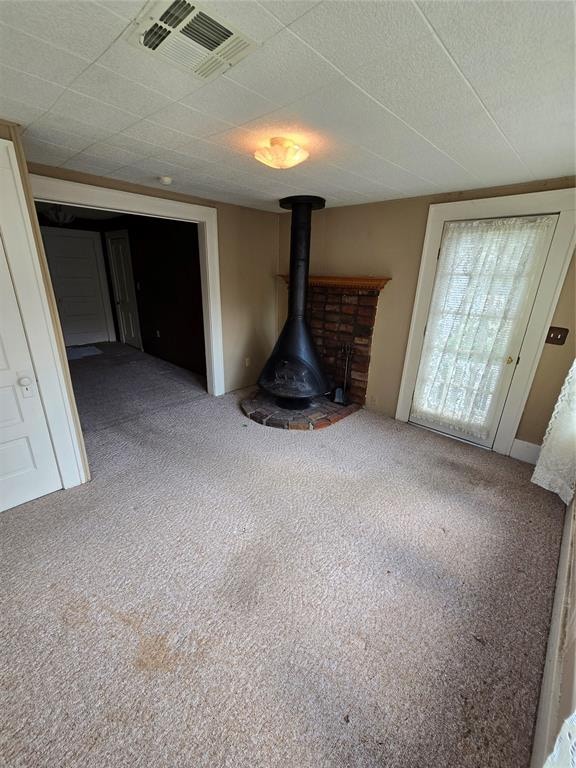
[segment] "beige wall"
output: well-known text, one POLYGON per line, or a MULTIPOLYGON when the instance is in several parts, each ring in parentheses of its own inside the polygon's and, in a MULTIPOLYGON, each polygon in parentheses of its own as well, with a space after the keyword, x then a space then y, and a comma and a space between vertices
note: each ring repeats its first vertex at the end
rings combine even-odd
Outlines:
POLYGON ((541 444, 549 419, 565 378, 576 353, 576 264, 573 256, 556 308, 552 325, 569 328, 569 335, 564 346, 545 344, 540 361, 517 433, 517 438, 525 441, 541 444))
POLYGON ((226 391, 254 384, 274 344, 276 335, 275 293, 278 241, 278 215, 230 205, 218 206, 218 221, 226 391), (247 358, 251 364, 246 367, 247 358))
MULTIPOLYGON (((570 187, 575 185, 575 178, 563 178, 534 183, 353 206, 327 209, 313 214, 311 272, 317 274, 386 276, 393 279, 381 293, 374 332, 366 406, 394 417, 396 408, 429 208, 429 204, 570 187)), ((569 343, 563 347, 546 345, 518 432, 518 438, 539 444, 563 380, 573 357, 576 328, 574 313, 574 267, 571 268, 555 315, 555 324, 570 327, 569 343)), ((280 273, 288 270, 290 214, 282 214, 280 224, 280 273)), ((285 309, 285 291, 280 291, 279 322, 283 320, 285 309)))
POLYGON ((205 204, 218 209, 218 219, 225 383, 226 392, 254 384, 275 340, 275 277, 278 259, 278 215, 233 205, 219 203, 177 193, 57 168, 30 163, 29 170, 33 173, 105 187, 172 199, 184 202, 205 204), (247 357, 251 364, 246 366, 247 357))

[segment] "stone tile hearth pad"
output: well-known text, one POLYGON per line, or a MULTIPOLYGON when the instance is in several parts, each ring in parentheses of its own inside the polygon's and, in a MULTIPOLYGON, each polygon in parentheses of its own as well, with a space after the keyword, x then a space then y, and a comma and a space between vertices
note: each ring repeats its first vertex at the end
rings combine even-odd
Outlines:
POLYGON ((329 426, 359 410, 361 406, 355 403, 340 405, 333 402, 326 397, 314 398, 307 408, 298 410, 282 408, 275 398, 262 391, 256 391, 240 403, 243 412, 250 419, 261 424, 282 429, 305 430, 321 429, 329 426))

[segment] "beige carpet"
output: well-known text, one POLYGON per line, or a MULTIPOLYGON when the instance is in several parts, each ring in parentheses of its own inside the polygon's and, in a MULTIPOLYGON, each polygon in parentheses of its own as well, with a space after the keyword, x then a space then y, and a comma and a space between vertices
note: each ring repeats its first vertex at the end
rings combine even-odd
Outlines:
POLYGON ((148 412, 190 401, 195 398, 207 394, 204 377, 120 343, 100 343, 95 346, 102 354, 69 361, 80 416, 84 432, 100 429, 148 412))
POLYGON ((203 397, 161 406, 86 433, 94 480, 89 485, 49 496, 1 515, 2 565, 1 764, 22 768, 527 768, 562 528, 563 507, 554 496, 530 484, 527 465, 361 411, 327 430, 306 433, 275 430, 247 421, 239 412, 236 396, 203 397))

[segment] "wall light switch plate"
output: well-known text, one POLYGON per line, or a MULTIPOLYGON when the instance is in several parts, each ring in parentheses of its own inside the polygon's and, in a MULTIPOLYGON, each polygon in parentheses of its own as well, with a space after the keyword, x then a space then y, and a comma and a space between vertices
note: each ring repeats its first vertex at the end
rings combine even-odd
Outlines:
POLYGON ((546 343, 557 345, 564 345, 570 329, 559 327, 550 326, 546 340, 546 343))

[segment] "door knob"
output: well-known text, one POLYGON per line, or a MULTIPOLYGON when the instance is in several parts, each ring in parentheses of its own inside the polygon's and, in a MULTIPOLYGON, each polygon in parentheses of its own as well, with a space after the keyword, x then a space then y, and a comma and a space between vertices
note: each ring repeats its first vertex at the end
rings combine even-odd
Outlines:
POLYGON ((513 357, 509 355, 506 361, 507 366, 513 362, 513 357))
POLYGON ((19 378, 17 382, 21 387, 28 387, 32 384, 32 380, 30 377, 24 376, 20 378, 19 378))

